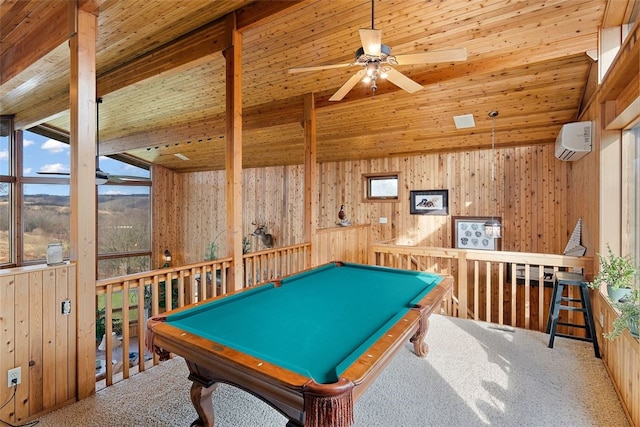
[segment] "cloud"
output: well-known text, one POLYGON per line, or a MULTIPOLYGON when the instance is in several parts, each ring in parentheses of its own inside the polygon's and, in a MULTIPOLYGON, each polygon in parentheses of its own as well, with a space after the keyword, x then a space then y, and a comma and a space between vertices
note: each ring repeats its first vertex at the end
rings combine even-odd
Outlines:
POLYGON ((49 139, 41 145, 41 149, 48 151, 51 153, 59 153, 69 149, 69 145, 62 142, 51 139, 49 139))
POLYGON ((57 163, 53 164, 45 164, 40 170, 40 172, 44 172, 67 173, 69 172, 69 168, 66 166, 60 163, 57 163))
POLYGON ((31 168, 24 168, 24 173, 25 175, 30 174, 33 169, 31 168))
POLYGON ((4 160, 8 158, 8 150, 4 150, 0 151, 0 160, 4 160))
POLYGON ((36 143, 35 142, 35 141, 28 139, 24 139, 23 142, 23 146, 26 147, 30 146, 36 143))
POLYGON ((110 190, 100 194, 109 195, 128 195, 131 194, 126 192, 114 190, 110 190))

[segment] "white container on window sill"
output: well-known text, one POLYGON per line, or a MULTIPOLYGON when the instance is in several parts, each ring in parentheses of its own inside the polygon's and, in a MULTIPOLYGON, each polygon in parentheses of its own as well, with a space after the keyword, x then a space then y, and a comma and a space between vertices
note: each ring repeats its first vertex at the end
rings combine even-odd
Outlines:
POLYGON ((60 243, 49 243, 47 249, 46 259, 47 261, 47 265, 58 265, 63 263, 62 244, 60 243))

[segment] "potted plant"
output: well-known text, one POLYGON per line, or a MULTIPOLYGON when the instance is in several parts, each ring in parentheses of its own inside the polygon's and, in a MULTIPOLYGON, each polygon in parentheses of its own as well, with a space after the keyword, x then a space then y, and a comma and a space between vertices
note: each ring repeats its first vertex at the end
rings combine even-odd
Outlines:
POLYGON ((632 292, 637 274, 637 270, 632 259, 628 257, 615 255, 607 244, 608 257, 598 253, 599 261, 599 271, 595 278, 589 285, 592 289, 599 289, 602 284, 606 285, 609 299, 616 304, 625 297, 629 297, 632 292))
POLYGON ((620 315, 612 322, 613 330, 604 334, 605 337, 612 340, 620 336, 626 328, 628 329, 632 336, 637 339, 639 338, 640 306, 640 293, 638 289, 634 289, 627 297, 618 302, 614 302, 613 305, 620 311, 620 315))

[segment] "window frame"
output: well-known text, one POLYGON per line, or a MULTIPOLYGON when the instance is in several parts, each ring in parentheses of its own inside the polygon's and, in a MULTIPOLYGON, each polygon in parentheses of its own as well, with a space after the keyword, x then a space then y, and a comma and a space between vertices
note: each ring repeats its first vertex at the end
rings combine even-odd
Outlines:
POLYGON ((392 172, 387 172, 363 174, 362 176, 363 190, 363 201, 371 203, 374 202, 391 203, 395 203, 399 202, 400 192, 400 172, 394 171, 392 172), (381 180, 384 179, 396 179, 396 196, 371 196, 371 182, 377 180, 381 180))
MULTIPOLYGON (((47 259, 24 260, 24 237, 23 186, 31 184, 56 185, 70 185, 70 178, 66 177, 40 176, 23 176, 24 130, 15 130, 13 116, 3 116, 1 118, 9 121, 8 143, 9 167, 9 175, 0 175, 0 183, 5 183, 9 185, 8 194, 9 212, 8 239, 9 249, 8 262, 0 262, 0 269, 33 265, 43 264, 47 259)), ((152 263, 153 233, 149 236, 150 242, 148 250, 103 254, 96 254, 96 261, 118 258, 149 257, 149 268, 153 268, 152 263)), ((58 129, 51 128, 45 125, 39 125, 26 131, 68 144, 70 140, 68 133, 58 129)), ((150 165, 140 161, 129 161, 128 156, 118 155, 108 156, 115 160, 145 169, 150 170, 150 165)), ((127 182, 119 184, 111 184, 125 187, 142 186, 149 187, 149 198, 153 193, 152 189, 153 181, 148 182, 127 182)), ((149 211, 149 218, 152 218, 152 205, 150 202, 149 211)), ((96 186, 96 198, 99 191, 96 186)))

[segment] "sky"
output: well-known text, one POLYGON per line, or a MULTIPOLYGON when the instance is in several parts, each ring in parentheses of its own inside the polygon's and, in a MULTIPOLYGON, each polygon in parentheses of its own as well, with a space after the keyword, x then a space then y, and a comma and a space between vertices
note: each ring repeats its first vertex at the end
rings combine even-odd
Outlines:
MULTIPOLYGON (((69 172, 70 158, 70 146, 66 144, 25 130, 23 137, 24 150, 23 163, 23 176, 34 177, 43 177, 37 172, 69 172)), ((110 174, 116 174, 149 177, 149 171, 106 157, 100 156, 99 161, 101 170, 110 174)), ((55 191, 58 186, 30 184, 25 186, 25 195, 32 194, 45 194, 68 195, 68 185, 59 186, 59 191, 55 191)), ((99 189, 100 194, 148 194, 149 188, 145 187, 106 185, 99 189)), ((0 147, 0 161, 9 157, 5 147, 0 147)), ((6 167, 2 165, 0 173, 6 174, 6 167)))

